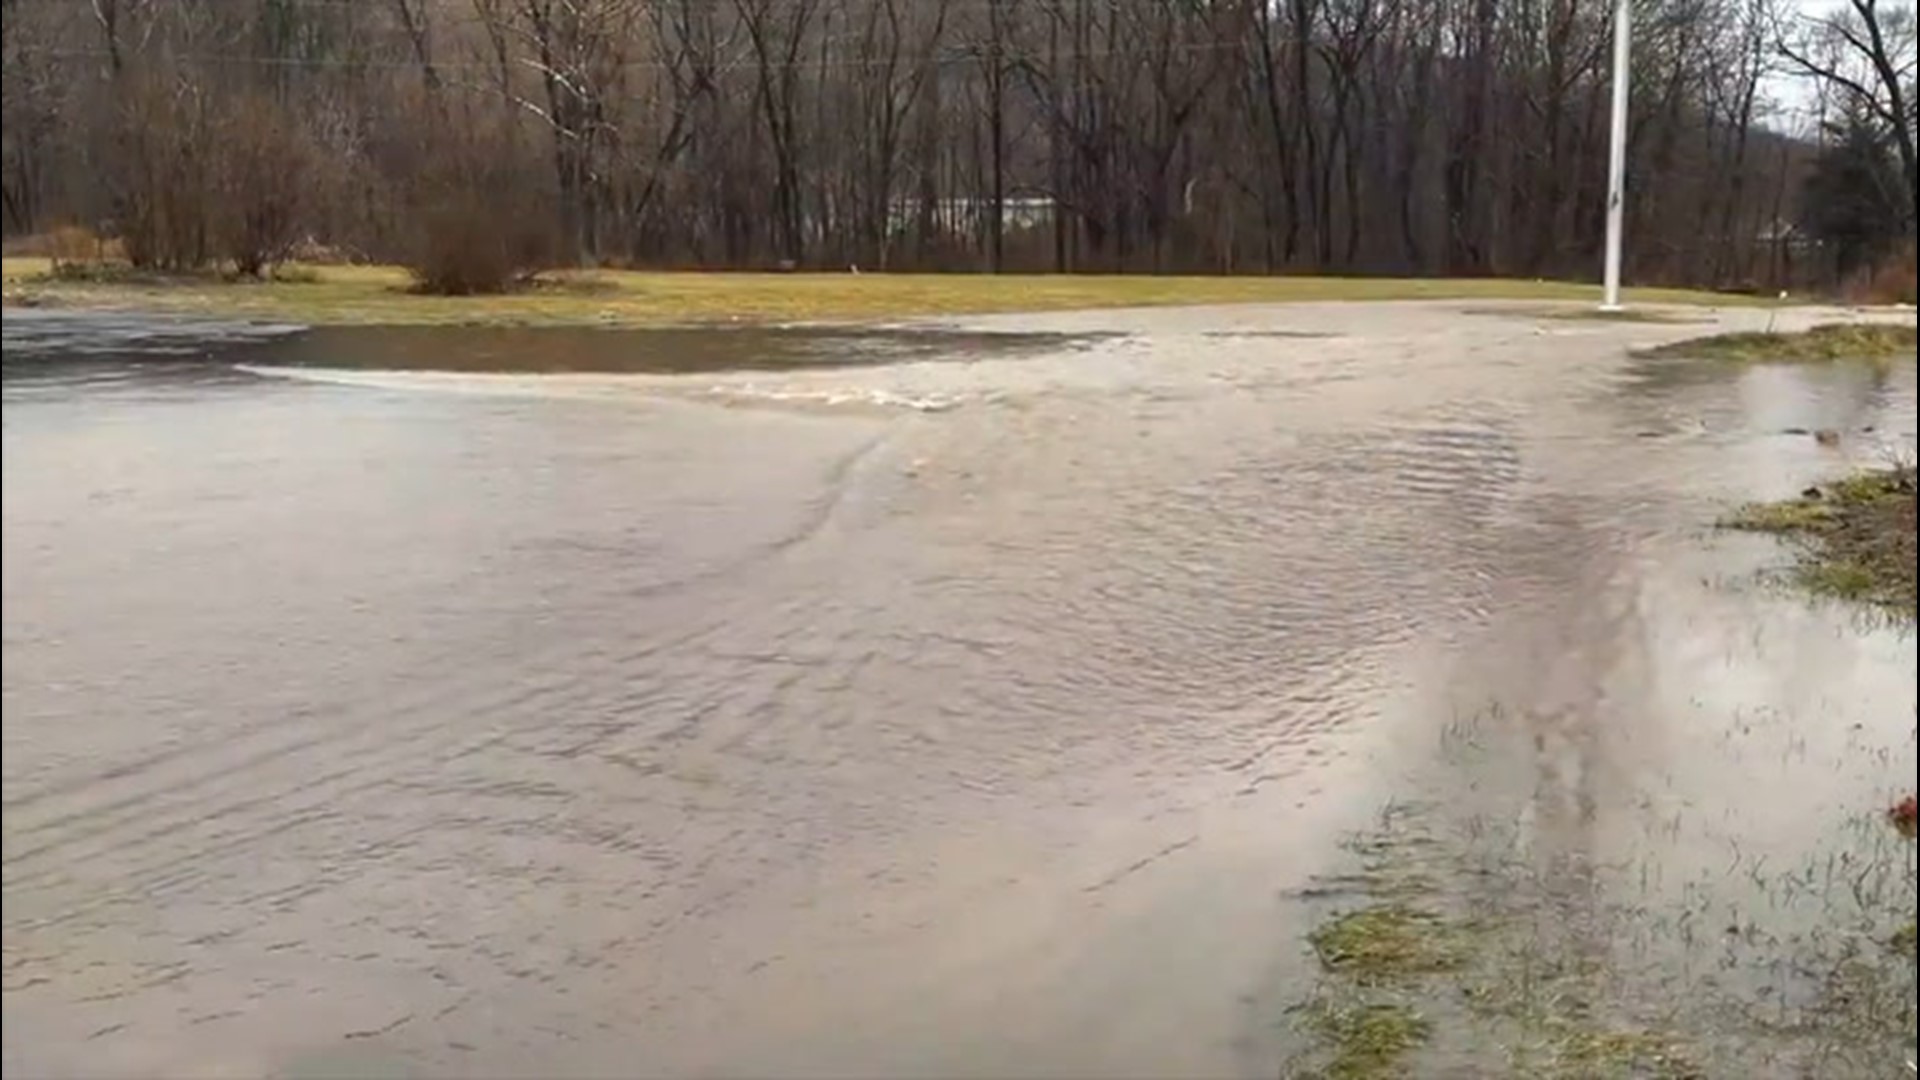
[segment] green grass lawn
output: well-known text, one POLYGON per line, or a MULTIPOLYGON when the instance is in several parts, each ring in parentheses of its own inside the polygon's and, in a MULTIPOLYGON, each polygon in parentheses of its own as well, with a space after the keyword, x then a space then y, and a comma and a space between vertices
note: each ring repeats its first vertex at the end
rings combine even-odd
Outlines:
POLYGON ((1799 332, 1738 332, 1695 338, 1642 350, 1639 355, 1657 358, 1666 357, 1742 363, 1811 363, 1848 360, 1883 362, 1916 356, 1916 328, 1911 325, 1877 323, 1827 323, 1799 332))
MULTIPOLYGON (((46 258, 7 258, 1 266, 7 304, 208 314, 326 324, 428 325, 453 324, 646 326, 720 322, 860 321, 989 313, 1183 305, 1358 300, 1599 301, 1598 286, 1553 282, 1475 279, 934 274, 585 272, 554 274, 535 288, 503 296, 437 297, 414 294, 403 268, 376 266, 297 267, 288 281, 228 282, 208 276, 158 282, 133 278, 88 281, 54 280, 46 258)), ((1641 303, 1743 304, 1749 299, 1677 290, 1637 290, 1629 296, 1641 303)))

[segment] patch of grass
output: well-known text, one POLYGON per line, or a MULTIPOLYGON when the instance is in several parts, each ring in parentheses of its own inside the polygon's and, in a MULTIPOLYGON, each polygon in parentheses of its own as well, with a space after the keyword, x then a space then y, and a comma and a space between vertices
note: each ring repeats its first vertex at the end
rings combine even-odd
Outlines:
POLYGON ((1466 955, 1458 931, 1437 915, 1396 900, 1345 913, 1317 927, 1308 938, 1325 968, 1365 986, 1389 984, 1420 976, 1458 969, 1466 955))
POLYGON ((1828 500, 1846 506, 1862 506, 1903 500, 1911 504, 1914 498, 1915 470, 1911 465, 1895 469, 1859 472, 1831 483, 1824 489, 1828 500))
POLYGON ((1870 602, 1874 600, 1879 589, 1879 580, 1872 567, 1847 559, 1836 559, 1811 563, 1801 568, 1800 579, 1810 591, 1844 600, 1859 602, 1870 602))
POLYGON ((1570 308, 1541 313, 1543 318, 1567 321, 1588 321, 1608 323, 1649 324, 1664 324, 1681 325, 1705 321, 1676 311, 1639 307, 1611 311, 1598 308, 1570 308))
POLYGON ((1348 844, 1363 865, 1299 894, 1310 903, 1362 896, 1361 907, 1328 916, 1308 935, 1325 971, 1292 1013, 1306 1042, 1283 1070, 1284 1077, 1372 1080, 1404 1076, 1480 1076, 1532 1080, 1674 1080, 1793 1072, 1838 1077, 1880 1076, 1889 1043, 1911 1046, 1911 883, 1874 817, 1853 824, 1872 835, 1875 855, 1856 852, 1760 878, 1770 911, 1821 895, 1834 931, 1796 929, 1797 917, 1762 929, 1743 915, 1722 924, 1715 900, 1688 888, 1657 903, 1631 894, 1626 863, 1589 879, 1582 865, 1522 849, 1540 838, 1504 812, 1449 822, 1452 809, 1394 804, 1378 830, 1348 844), (1682 966, 1689 955, 1703 967, 1682 966))
MULTIPOLYGON (((1463 314, 1503 317, 1531 317, 1554 321, 1676 325, 1710 322, 1710 318, 1700 314, 1689 313, 1684 307, 1712 304, 1727 304, 1727 297, 1717 296, 1704 296, 1694 301, 1680 301, 1661 306, 1643 304, 1614 311, 1604 310, 1595 305, 1538 307, 1534 306, 1474 306, 1461 309, 1463 314)), ((1735 298, 1731 306, 1756 306, 1756 301, 1735 298)))
POLYGON ((1574 1027, 1557 1034, 1545 1067, 1547 1076, 1583 1079, 1608 1077, 1689 1080, 1704 1075, 1674 1047, 1670 1040, 1648 1031, 1595 1030, 1583 1027, 1574 1027))
MULTIPOLYGON (((1578 301, 1598 299, 1598 289, 1583 284, 1504 280, 1293 277, 1194 277, 1135 275, 1063 275, 601 272, 560 276, 570 283, 483 297, 426 296, 410 293, 411 278, 401 267, 315 265, 312 283, 267 282, 242 288, 210 280, 167 282, 63 282, 50 279, 47 258, 20 257, 0 263, 10 304, 24 285, 40 305, 255 317, 320 325, 588 325, 647 326, 725 322, 840 322, 992 313, 1211 304, 1369 300, 1493 300, 1578 301)), ((1636 302, 1726 305, 1727 297, 1676 290, 1645 290, 1634 293, 1636 302)))
POLYGON ((1736 332, 1686 340, 1640 350, 1638 355, 1654 358, 1677 358, 1746 363, 1804 363, 1848 360, 1883 362, 1916 355, 1916 328, 1911 325, 1876 323, 1826 323, 1801 332, 1736 332))
POLYGON ((1701 1075, 1674 1037, 1653 1028, 1620 1023, 1620 1017, 1603 1018, 1602 1013, 1611 1011, 1593 991, 1607 976, 1607 962, 1597 957, 1568 954, 1559 942, 1537 936, 1540 929, 1524 918, 1490 933, 1472 970, 1456 983, 1474 1018, 1500 1031, 1511 1076, 1539 1080, 1596 1080, 1613 1077, 1653 1080, 1690 1080, 1701 1075))
POLYGON ((1898 929, 1888 940, 1888 947, 1895 952, 1912 953, 1920 939, 1917 935, 1915 921, 1909 920, 1906 924, 1898 929))
POLYGON ((283 263, 274 265, 269 273, 270 279, 276 283, 287 284, 313 285, 321 283, 322 278, 318 268, 314 266, 294 263, 283 263))
POLYGON ((536 276, 532 282, 532 289, 561 295, 582 296, 614 296, 620 292, 620 283, 600 272, 588 271, 556 271, 536 276))
POLYGON ((1915 471, 1910 465, 1890 469, 1864 471, 1809 491, 1796 499, 1744 506, 1722 521, 1724 527, 1773 533, 1796 540, 1799 550, 1797 581, 1812 592, 1842 599, 1885 606, 1910 614, 1916 606, 1916 530, 1915 471))
POLYGON ((1808 498, 1802 498, 1775 502, 1756 503, 1741 507, 1722 520, 1723 527, 1757 531, 1781 532, 1808 531, 1825 528, 1835 520, 1835 509, 1824 501, 1808 498))
POLYGON ((1327 1063, 1313 1073, 1329 1080, 1381 1080, 1406 1075, 1404 1058, 1431 1036, 1431 1024, 1406 1004, 1378 1002, 1340 1005, 1321 1000, 1308 1009, 1307 1026, 1328 1049, 1327 1063))

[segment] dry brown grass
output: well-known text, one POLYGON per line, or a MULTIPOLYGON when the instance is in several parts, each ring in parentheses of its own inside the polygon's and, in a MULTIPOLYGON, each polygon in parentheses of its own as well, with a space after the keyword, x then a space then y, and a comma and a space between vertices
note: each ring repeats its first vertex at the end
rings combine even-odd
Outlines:
POLYGON ((1868 305, 1904 304, 1911 305, 1916 302, 1916 247, 1910 241, 1902 250, 1850 279, 1842 290, 1843 297, 1850 303, 1868 305))
POLYGON ((51 276, 69 281, 97 279, 126 264, 124 249, 119 241, 102 238, 92 230, 79 225, 63 225, 27 240, 49 260, 51 276))

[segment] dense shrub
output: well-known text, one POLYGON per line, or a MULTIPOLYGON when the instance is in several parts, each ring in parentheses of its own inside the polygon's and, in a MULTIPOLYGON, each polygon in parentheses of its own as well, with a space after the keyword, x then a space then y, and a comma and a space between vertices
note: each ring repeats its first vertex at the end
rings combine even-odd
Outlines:
POLYGON ((537 272, 551 264, 553 231, 550 216, 516 167, 508 138, 488 125, 434 124, 409 186, 410 233, 405 262, 420 291, 442 295, 498 294, 529 283, 537 272))
POLYGON ((95 153, 101 177, 109 193, 110 212, 130 264, 144 270, 176 271, 203 268, 212 257, 208 210, 213 200, 215 134, 206 92, 196 85, 159 74, 129 75, 120 94, 101 113, 103 126, 95 153))
POLYGON ((306 231, 305 213, 311 200, 316 159, 313 142, 294 117, 274 101, 262 95, 249 95, 227 105, 219 118, 214 200, 208 211, 214 252, 242 276, 260 277, 289 256, 306 231))

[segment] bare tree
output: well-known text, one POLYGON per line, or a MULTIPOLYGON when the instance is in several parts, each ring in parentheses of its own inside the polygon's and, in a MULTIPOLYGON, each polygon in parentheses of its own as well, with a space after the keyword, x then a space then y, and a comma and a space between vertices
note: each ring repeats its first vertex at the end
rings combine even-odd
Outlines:
POLYGON ((1913 93, 1915 74, 1915 20, 1913 7, 1882 8, 1877 0, 1848 0, 1847 5, 1828 15, 1802 17, 1801 25, 1782 34, 1780 52, 1795 68, 1841 99, 1843 107, 1871 118, 1879 124, 1897 153, 1905 189, 1902 204, 1908 209, 1902 227, 1911 234, 1916 191, 1915 104, 1913 93))
MULTIPOLYGON (((77 221, 124 237, 129 253, 154 266, 268 264, 289 234, 374 258, 415 259, 425 199, 539 226, 546 240, 482 254, 500 264, 613 258, 672 266, 856 265, 890 269, 1328 271, 1589 276, 1603 236, 1609 0, 480 0, 249 0, 164 4, 148 0, 0 0, 6 91, 0 137, 1 222, 10 238, 77 221), (489 157, 480 188, 445 175, 443 158, 489 157)), ((1782 23, 1761 0, 1637 0, 1629 271, 1642 280, 1738 285, 1792 272, 1773 224, 1806 216, 1795 204, 1820 145, 1772 121, 1764 81, 1775 63, 1803 73, 1881 137, 1903 207, 1913 201, 1913 20, 1905 0, 1854 0, 1834 14, 1782 23)))

